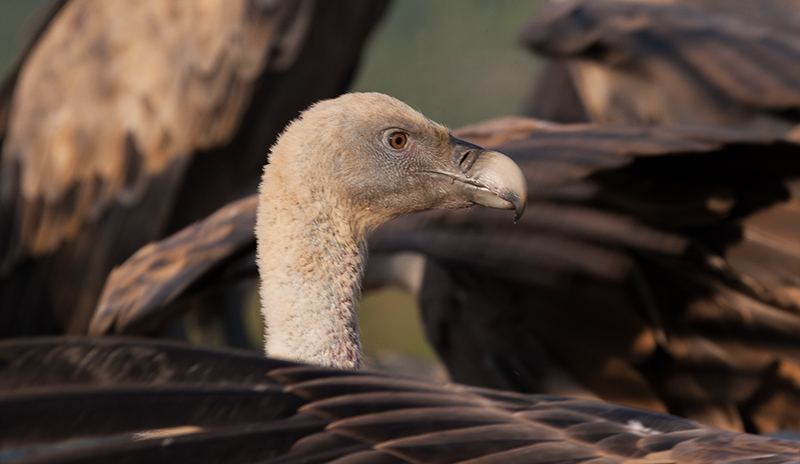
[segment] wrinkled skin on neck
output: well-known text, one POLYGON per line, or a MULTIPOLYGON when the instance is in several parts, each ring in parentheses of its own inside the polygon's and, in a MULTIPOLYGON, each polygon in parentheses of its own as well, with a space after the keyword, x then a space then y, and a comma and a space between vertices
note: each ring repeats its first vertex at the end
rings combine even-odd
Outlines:
POLYGON ((283 178, 269 166, 265 171, 264 182, 261 194, 284 201, 272 201, 260 205, 258 215, 258 232, 269 239, 259 242, 258 261, 262 277, 261 290, 262 309, 266 324, 266 351, 270 356, 341 368, 359 368, 361 352, 357 329, 356 306, 366 259, 366 243, 364 234, 354 232, 348 219, 337 212, 324 190, 301 190, 305 195, 292 195, 290 189, 280 187, 291 185, 291 181, 283 178))

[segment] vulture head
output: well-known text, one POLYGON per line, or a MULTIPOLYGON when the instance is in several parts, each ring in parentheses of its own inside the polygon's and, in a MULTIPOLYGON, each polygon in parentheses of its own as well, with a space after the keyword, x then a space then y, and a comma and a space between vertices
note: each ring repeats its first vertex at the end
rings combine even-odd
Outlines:
POLYGON ((525 178, 515 163, 500 153, 486 150, 453 137, 446 128, 430 120, 397 99, 378 93, 354 93, 314 104, 287 127, 271 150, 260 188, 256 229, 262 305, 266 323, 267 355, 321 365, 353 368, 359 365, 361 355, 356 324, 355 308, 366 258, 366 238, 369 231, 392 218, 411 213, 444 208, 454 209, 479 204, 495 208, 514 209, 518 217, 525 208, 527 194, 525 178))

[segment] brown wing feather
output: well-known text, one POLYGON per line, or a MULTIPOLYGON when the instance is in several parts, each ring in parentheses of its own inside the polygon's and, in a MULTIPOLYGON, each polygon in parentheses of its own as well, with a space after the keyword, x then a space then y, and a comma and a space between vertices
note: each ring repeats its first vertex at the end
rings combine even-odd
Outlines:
MULTIPOLYGON (((764 1, 756 9, 751 2, 629 1, 611 1, 589 2, 577 0, 551 5, 532 18, 521 34, 522 41, 533 50, 558 60, 547 75, 561 73, 565 64, 588 117, 593 121, 620 124, 690 124, 745 127, 768 134, 782 134, 790 130, 797 121, 800 50, 795 39, 800 32, 792 18, 797 18, 800 7, 796 2, 764 1)), ((558 114, 542 111, 566 111, 577 106, 544 105, 544 100, 530 104, 537 117, 549 118, 558 114)), ((547 89, 541 88, 537 95, 553 95, 547 89)))
MULTIPOLYGON (((254 227, 257 199, 255 195, 226 206, 206 219, 179 232, 162 241, 146 246, 130 257, 123 266, 115 269, 110 275, 89 329, 90 333, 100 334, 111 331, 115 327, 117 332, 136 333, 149 333, 172 315, 172 311, 163 309, 176 301, 181 294, 202 285, 204 274, 220 270, 220 266, 230 265, 230 261, 243 252, 252 260, 252 255, 245 253, 255 247, 254 227)), ((221 280, 219 275, 214 275, 216 281, 221 280)))
MULTIPOLYGON (((63 241, 72 239, 85 221, 99 217, 112 202, 130 205, 138 201, 150 180, 195 151, 230 140, 251 96, 255 82, 273 53, 269 51, 285 28, 293 9, 287 3, 271 10, 255 10, 246 1, 181 3, 157 0, 120 4, 88 0, 73 0, 63 7, 22 65, 14 95, 4 150, 2 173, 20 172, 17 217, 20 250, 9 250, 9 255, 40 255, 54 251, 63 241)), ((181 168, 172 175, 182 176, 181 168)))
POLYGON ((732 433, 683 419, 639 409, 595 401, 510 393, 457 385, 436 385, 388 376, 297 365, 230 350, 214 350, 149 340, 104 338, 86 339, 54 338, 0 341, 0 413, 18 420, 0 438, 7 456, 18 450, 45 462, 173 462, 178 458, 191 458, 193 462, 268 462, 272 463, 319 462, 404 462, 427 463, 458 462, 544 462, 641 463, 668 462, 703 463, 726 462, 790 463, 800 459, 800 446, 795 442, 732 433))

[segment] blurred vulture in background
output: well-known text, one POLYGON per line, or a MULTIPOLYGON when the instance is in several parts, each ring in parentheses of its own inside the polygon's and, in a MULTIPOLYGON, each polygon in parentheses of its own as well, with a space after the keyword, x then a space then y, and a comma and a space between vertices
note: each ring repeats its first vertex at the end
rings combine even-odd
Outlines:
POLYGON ((54 2, 0 90, 0 317, 0 337, 39 333, 84 333, 108 272, 144 244, 175 231, 232 200, 254 192, 265 157, 278 132, 309 103, 345 92, 368 34, 384 11, 387 1, 349 0, 339 2, 262 0, 137 0, 133 1, 67 0, 54 2))
POLYGON ((645 124, 723 126, 750 130, 778 136, 790 132, 800 118, 800 0, 567 0, 552 3, 537 12, 520 34, 522 44, 552 60, 542 77, 527 112, 530 116, 560 122, 588 121, 612 124, 645 124))
POLYGON ((800 455, 800 443, 729 432, 672 416, 584 399, 528 395, 455 385, 438 385, 373 373, 330 369, 273 360, 251 352, 201 348, 155 340, 51 337, 47 339, 0 340, 0 417, 0 460, 41 464, 162 463, 337 463, 469 463, 473 464, 554 463, 618 464, 651 463, 752 463, 765 464, 796 463, 800 455))
MULTIPOLYGON (((505 118, 454 131, 454 135, 510 155, 523 168, 529 187, 529 209, 517 225, 486 209, 431 212, 397 219, 377 230, 370 240, 371 259, 366 280, 368 287, 398 281, 418 291, 427 335, 457 382, 504 389, 589 396, 669 412, 730 429, 764 432, 800 426, 800 203, 798 146, 776 139, 714 129, 606 127, 593 125, 558 125, 525 118, 505 118)), ((239 201, 167 239, 144 248, 111 274, 91 329, 95 332, 145 333, 185 308, 185 299, 214 283, 253 273, 255 197, 239 201)))

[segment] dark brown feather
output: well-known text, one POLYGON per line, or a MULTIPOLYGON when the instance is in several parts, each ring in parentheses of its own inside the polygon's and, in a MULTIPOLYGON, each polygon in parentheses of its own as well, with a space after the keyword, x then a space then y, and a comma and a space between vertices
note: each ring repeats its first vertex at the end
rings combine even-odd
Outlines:
POLYGON ((172 462, 176 459, 190 459, 194 462, 271 462, 275 463, 324 462, 440 463, 449 462, 588 462, 601 463, 675 462, 698 463, 728 462, 789 463, 800 459, 798 443, 728 432, 683 419, 597 401, 519 394, 455 385, 439 386, 382 375, 296 365, 231 350, 210 350, 160 341, 112 338, 43 338, 0 341, 0 409, 5 417, 18 417, 11 435, 4 435, 2 454, 6 456, 31 456, 31 462, 65 463, 70 462, 172 462), (36 420, 28 413, 32 404, 49 420, 36 420), (431 396, 431 390, 446 404, 461 404, 457 407, 442 407, 431 396), (186 370, 187 365, 204 366, 209 359, 211 367, 186 370), (398 402, 398 383, 403 385, 403 401, 398 402), (318 405, 337 403, 336 411, 318 405), (139 404, 143 413, 135 414, 133 407, 139 404), (119 406, 109 406, 109 401, 120 401, 119 406), (375 409, 363 409, 370 402, 375 409), (70 413, 79 409, 86 415, 70 413), (303 388, 311 381, 313 389, 303 388))
POLYGON ((164 310, 162 306, 169 306, 181 294, 196 289, 226 282, 215 274, 216 282, 208 282, 203 279, 204 274, 220 269, 237 269, 230 264, 243 254, 246 259, 252 260, 252 250, 255 246, 254 236, 256 195, 227 205, 206 219, 179 232, 168 239, 143 248, 126 261, 143 272, 130 273, 116 268, 108 277, 108 291, 101 295, 101 303, 93 320, 91 330, 96 333, 108 332, 116 324, 126 327, 128 333, 149 333, 174 315, 172 310, 164 310), (104 305, 114 301, 113 319, 104 305), (158 302, 158 306, 137 306, 142 301, 158 302), (119 291, 123 289, 135 288, 142 292, 136 294, 119 291), (150 317, 152 310, 161 309, 156 317, 150 317))
POLYGON ((590 121, 619 124, 688 124, 735 127, 776 135, 790 131, 798 121, 800 65, 800 48, 798 44, 800 5, 796 0, 765 0, 757 5, 748 1, 657 1, 571 0, 554 3, 539 11, 522 30, 521 40, 528 48, 553 59, 529 107, 532 116, 559 121, 574 122, 576 116, 562 117, 584 113, 590 121))

